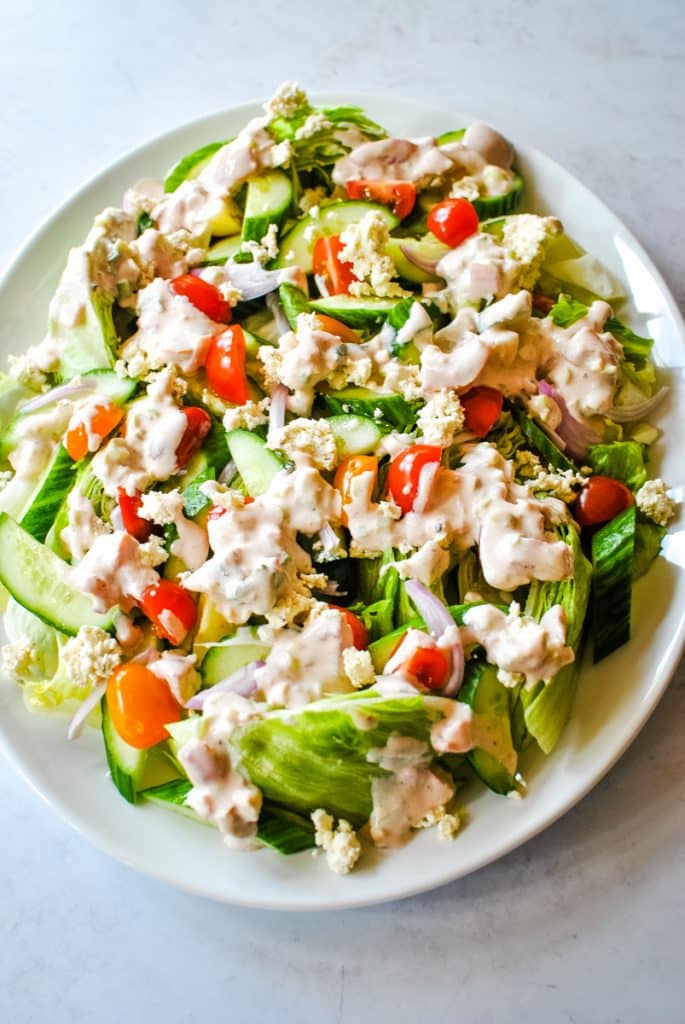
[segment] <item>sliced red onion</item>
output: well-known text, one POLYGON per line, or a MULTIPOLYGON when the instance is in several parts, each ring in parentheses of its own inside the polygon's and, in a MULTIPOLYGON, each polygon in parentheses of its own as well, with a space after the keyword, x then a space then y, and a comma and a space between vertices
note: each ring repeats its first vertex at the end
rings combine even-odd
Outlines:
POLYGON ((266 303, 274 318, 279 335, 287 334, 291 330, 289 322, 284 312, 283 307, 276 293, 271 293, 266 296, 266 303))
POLYGON ((330 292, 327 286, 325 278, 321 275, 314 274, 315 283, 319 292, 322 297, 329 297, 331 293, 330 292))
POLYGON ((668 387, 662 386, 654 395, 639 402, 630 405, 613 407, 607 414, 608 418, 618 423, 626 423, 635 421, 643 418, 651 414, 663 400, 669 391, 668 387))
POLYGON ((223 485, 229 485, 236 474, 237 470, 236 463, 230 459, 219 475, 217 482, 223 485))
POLYGON ((434 275, 440 259, 431 260, 421 257, 408 245, 404 245, 400 244, 400 249, 405 258, 424 271, 430 274, 434 275))
POLYGON ((439 639, 446 630, 454 626, 454 620, 444 603, 423 584, 414 578, 405 582, 405 590, 416 606, 431 634, 435 639, 439 639))
MULTIPOLYGON (((566 452, 574 459, 582 459, 586 456, 588 447, 601 442, 601 437, 592 429, 572 415, 563 397, 554 387, 544 380, 539 380, 538 385, 539 392, 553 399, 561 411, 562 419, 555 433, 564 443, 566 452)), ((553 432, 541 424, 542 428, 551 436, 553 432)))
POLYGON ((338 537, 330 523, 325 523, 319 533, 319 541, 320 541, 323 553, 328 554, 334 551, 338 548, 340 542, 338 537))
POLYGON ((96 388, 96 384, 95 380, 84 379, 81 383, 76 384, 70 383, 62 385, 52 389, 23 404, 18 411, 21 413, 30 413, 60 400, 76 398, 89 392, 96 388))
POLYGON ((268 295, 276 290, 280 282, 281 270, 267 270, 259 263, 254 261, 250 263, 231 263, 229 271, 230 283, 240 291, 243 300, 248 301, 268 295))
POLYGON ((211 694, 222 692, 231 692, 247 698, 253 695, 258 687, 255 677, 255 672, 266 664, 263 660, 257 660, 239 669, 224 680, 205 690, 200 691, 187 701, 185 707, 191 710, 202 710, 207 697, 211 694))
POLYGON ((416 497, 412 507, 413 512, 421 514, 425 511, 429 501, 436 475, 440 466, 440 462, 432 462, 424 465, 420 470, 416 497))
POLYGON ((67 732, 67 739, 70 741, 77 739, 81 735, 87 719, 91 712, 97 707, 105 693, 107 688, 107 681, 97 685, 80 704, 73 716, 69 724, 67 732))
POLYGON ((289 392, 287 387, 283 384, 279 384, 274 387, 270 397, 269 418, 267 438, 270 444, 274 441, 277 433, 285 424, 286 409, 289 392))
POLYGON ((441 692, 444 696, 451 697, 456 695, 462 685, 465 664, 464 653, 461 643, 457 643, 450 646, 449 651, 451 658, 451 669, 450 674, 441 692))

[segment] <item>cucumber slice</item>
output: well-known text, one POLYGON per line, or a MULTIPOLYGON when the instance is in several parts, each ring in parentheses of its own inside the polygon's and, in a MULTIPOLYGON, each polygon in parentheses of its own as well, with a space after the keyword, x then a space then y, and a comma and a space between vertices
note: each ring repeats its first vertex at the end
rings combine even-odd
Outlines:
POLYGON ((428 235, 418 239, 410 237, 402 238, 391 238, 386 247, 386 253, 393 261, 400 277, 407 281, 417 284, 430 283, 440 283, 442 279, 422 269, 410 260, 403 250, 407 250, 423 260, 436 261, 451 250, 432 236, 428 235))
POLYGON ((471 201, 480 219, 496 218, 513 213, 519 206, 523 196, 524 182, 520 174, 513 172, 514 176, 510 187, 506 193, 496 196, 480 197, 471 201))
POLYGON ((422 403, 419 401, 409 402, 400 395, 378 393, 364 387, 349 387, 339 391, 332 391, 321 396, 328 411, 334 415, 353 413, 376 421, 380 418, 400 431, 408 431, 415 426, 418 410, 422 403))
POLYGON ((291 328, 295 329, 298 314, 309 312, 311 309, 310 301, 306 293, 296 286, 287 282, 283 282, 279 287, 279 297, 285 314, 291 328))
POLYGON ((174 192, 183 181, 197 177, 208 163, 213 155, 226 144, 228 140, 206 144, 180 159, 168 172, 164 182, 164 192, 169 193, 174 192))
POLYGON ((138 387, 138 381, 132 378, 119 376, 114 370, 105 369, 93 369, 81 375, 86 379, 91 379, 95 382, 96 392, 108 398, 116 405, 122 406, 135 395, 138 387))
POLYGON ((210 246, 202 266, 223 265, 240 251, 243 239, 241 235, 235 235, 231 237, 224 238, 210 246))
POLYGON ((74 485, 79 466, 69 455, 61 443, 56 450, 28 510, 20 521, 20 526, 25 530, 37 541, 41 543, 45 541, 64 499, 74 485))
POLYGON ((399 219, 384 205, 362 201, 345 201, 324 206, 316 218, 309 216, 303 218, 284 236, 281 242, 277 266, 297 265, 306 273, 313 273, 313 251, 316 240, 323 236, 337 235, 353 224, 358 223, 369 211, 375 211, 383 217, 390 231, 399 224, 399 219))
POLYGON ((137 796, 142 784, 148 757, 148 751, 136 749, 124 741, 117 733, 108 710, 106 698, 101 703, 102 714, 102 730, 108 767, 111 775, 112 781, 119 792, 129 803, 136 803, 137 796))
POLYGON ((76 635, 80 627, 86 625, 96 626, 111 632, 114 628, 116 609, 106 615, 95 614, 88 596, 77 591, 64 581, 65 564, 56 554, 37 541, 6 513, 2 512, 0 516, 0 583, 6 588, 16 601, 43 621, 65 634, 76 635))
POLYGON ((515 788, 514 778, 517 756, 513 744, 511 733, 509 691, 497 678, 497 669, 489 663, 472 661, 468 663, 464 681, 458 695, 458 700, 470 705, 474 713, 486 726, 483 733, 487 738, 487 747, 478 747, 468 753, 467 758, 476 773, 486 785, 496 793, 505 794, 515 788), (507 765, 514 765, 513 771, 507 765))
POLYGON ((267 490, 275 476, 283 467, 283 462, 275 453, 266 448, 265 442, 255 434, 243 429, 237 429, 227 433, 227 441, 231 456, 250 496, 257 497, 267 490))
POLYGON ((309 304, 311 309, 335 318, 351 327, 361 329, 371 327, 383 322, 397 303, 397 299, 373 298, 359 298, 345 294, 311 300, 309 304))
POLYGON ((440 146, 451 143, 461 141, 466 132, 466 128, 462 128, 460 129, 447 131, 436 137, 435 141, 438 146, 440 146))
POLYGON ((353 455, 370 453, 375 450, 383 435, 382 431, 374 420, 354 414, 344 414, 328 418, 329 424, 335 436, 337 450, 341 458, 353 455))
POLYGON ((249 180, 248 184, 242 233, 243 240, 262 241, 272 223, 279 225, 283 219, 292 202, 293 191, 290 179, 282 170, 274 169, 263 173, 249 180))
POLYGON ((270 649, 268 645, 259 642, 255 639, 254 644, 243 639, 234 638, 225 640, 210 648, 202 662, 201 671, 206 688, 222 681, 243 667, 257 660, 264 660, 270 649))

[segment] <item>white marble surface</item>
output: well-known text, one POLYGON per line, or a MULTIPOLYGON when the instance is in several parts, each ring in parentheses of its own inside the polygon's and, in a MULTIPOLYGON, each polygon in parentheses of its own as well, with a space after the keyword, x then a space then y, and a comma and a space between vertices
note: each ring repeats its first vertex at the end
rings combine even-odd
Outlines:
MULTIPOLYGON (((93 849, 52 815, 9 769, 0 765, 0 1021, 115 1024, 124 1021, 196 1022, 211 1012, 240 1022, 365 1021, 404 1023, 417 1019, 514 1022, 675 1022, 683 1020, 682 922, 685 911, 685 801, 683 797, 685 678, 682 668, 649 725, 607 779, 582 804, 545 834, 494 866, 432 894, 390 906, 333 915, 290 916, 231 909, 183 895, 136 875, 93 849)), ((0 262, 5 262, 23 238, 64 195, 123 151, 182 121, 269 91, 284 77, 298 77, 310 88, 374 90, 426 97, 494 120, 513 136, 534 143, 574 171, 626 221, 651 252, 682 305, 685 299, 682 233, 683 123, 685 9, 680 2, 542 3, 377 2, 354 3, 183 3, 173 0, 113 5, 42 2, 1 6, 0 105, 0 262)))

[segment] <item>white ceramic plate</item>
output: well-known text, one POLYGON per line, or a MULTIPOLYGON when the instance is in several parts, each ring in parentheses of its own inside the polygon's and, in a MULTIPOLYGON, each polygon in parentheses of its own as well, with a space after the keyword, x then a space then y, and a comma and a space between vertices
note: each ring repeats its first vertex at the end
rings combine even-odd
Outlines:
MULTIPOLYGON (((153 806, 131 807, 120 798, 107 777, 100 735, 93 730, 76 743, 66 743, 64 718, 30 715, 24 710, 18 688, 5 682, 0 685, 0 741, 8 758, 51 807, 95 844, 126 864, 188 890, 220 900, 255 907, 304 910, 350 907, 403 897, 454 880, 506 854, 555 821, 587 793, 620 757, 655 708, 680 658, 685 634, 685 533, 676 522, 666 541, 664 556, 634 590, 633 642, 596 667, 584 669, 572 720, 554 756, 526 765, 530 794, 521 802, 479 791, 469 800, 467 824, 455 842, 440 841, 435 833, 420 833, 406 848, 384 855, 369 850, 352 875, 342 878, 329 873, 324 860, 305 853, 287 859, 265 850, 251 855, 226 850, 215 832, 153 806)), ((518 147, 518 163, 526 179, 526 208, 559 216, 573 236, 630 287, 635 307, 633 321, 647 328, 656 341, 654 353, 673 389, 658 418, 668 444, 656 444, 655 461, 677 492, 685 481, 685 470, 679 452, 683 432, 685 327, 662 278, 635 238, 591 192, 550 159, 535 150, 518 147)), ((250 104, 189 124, 139 148, 77 191, 28 241, 0 283, 0 352, 21 351, 42 337, 48 305, 70 246, 82 242, 94 216, 106 205, 117 205, 125 188, 143 175, 161 175, 179 157, 206 142, 232 136, 259 108, 250 104)), ((358 103, 393 133, 411 136, 433 134, 469 123, 471 118, 404 100, 353 95, 323 95, 318 101, 358 103)))

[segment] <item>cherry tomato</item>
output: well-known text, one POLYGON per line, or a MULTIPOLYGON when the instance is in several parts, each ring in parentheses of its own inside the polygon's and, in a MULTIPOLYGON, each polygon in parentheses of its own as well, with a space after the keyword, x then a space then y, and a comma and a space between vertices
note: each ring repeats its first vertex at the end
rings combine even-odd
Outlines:
POLYGON ((245 404, 249 395, 247 378, 245 369, 246 353, 246 341, 242 326, 234 325, 214 336, 211 342, 205 362, 205 370, 209 387, 217 395, 225 401, 241 405, 245 404))
POLYGON ((222 295, 218 288, 199 277, 192 274, 184 274, 171 280, 171 287, 175 294, 186 297, 194 306, 212 320, 218 323, 228 323, 231 318, 231 306, 222 295))
POLYGON ((365 455, 354 455, 346 458, 339 464, 334 477, 334 486, 341 494, 343 507, 341 519, 346 525, 346 515, 344 506, 351 501, 351 484, 356 477, 364 473, 370 472, 374 474, 374 481, 378 471, 378 461, 376 457, 365 455))
POLYGON ((361 619, 348 609, 329 603, 329 607, 338 611, 344 618, 352 633, 354 647, 360 650, 367 649, 369 642, 369 634, 361 619))
POLYGON ((427 226, 434 236, 444 243, 453 248, 461 244, 464 240, 477 232, 479 225, 479 218, 473 205, 465 198, 445 199, 433 207, 427 219, 427 226))
POLYGON ((181 409, 187 420, 186 430, 176 450, 176 459, 179 470, 185 468, 193 456, 199 449, 204 439, 211 429, 211 418, 205 410, 199 407, 187 406, 181 409))
POLYGON ((414 650, 403 666, 407 674, 414 677, 421 685, 430 690, 439 690, 445 685, 449 672, 449 659, 447 654, 439 648, 421 647, 414 650))
POLYGON ((392 461, 389 468, 387 479, 388 490, 395 503, 406 513, 412 510, 418 492, 421 472, 424 466, 434 463, 439 464, 442 453, 440 447, 422 444, 417 444, 400 452, 392 461))
POLYGON ((460 397, 461 404, 464 410, 464 425, 467 430, 481 438, 485 438, 495 424, 501 413, 503 404, 503 396, 501 392, 493 388, 482 386, 470 390, 460 397))
POLYGON ((139 491, 130 496, 122 486, 117 489, 117 497, 124 529, 138 541, 144 543, 149 539, 153 531, 154 523, 139 516, 139 512, 142 505, 142 497, 139 491))
POLYGON ((350 285, 357 279, 353 272, 351 263, 340 260, 339 255, 344 246, 338 235, 319 237, 315 243, 313 253, 313 265, 314 273, 322 278, 330 294, 349 294, 350 285))
POLYGON ((627 486, 621 482, 613 478, 598 475, 591 477, 580 493, 574 505, 574 516, 581 527, 594 526, 609 521, 634 503, 633 495, 627 486))
POLYGON ((84 423, 79 423, 68 431, 65 440, 65 446, 69 455, 74 461, 78 461, 86 456, 89 451, 89 432, 103 438, 110 434, 119 424, 123 418, 124 414, 123 410, 112 403, 105 402, 96 409, 90 420, 90 432, 84 423))
POLYGON ((534 311, 540 313, 544 316, 547 316, 555 304, 556 299, 539 292, 532 292, 532 305, 534 311))
POLYGON ((343 341, 354 344, 360 343, 360 337, 358 333, 338 320, 325 314, 316 313, 316 320, 318 325, 321 330, 338 337, 343 341))
POLYGON ((117 667, 110 678, 106 690, 107 707, 116 731, 125 742, 137 749, 148 749, 169 737, 164 724, 179 721, 181 717, 181 708, 171 692, 167 683, 141 664, 133 662, 117 667))
POLYGON ((412 182, 397 180, 379 180, 373 181, 361 179, 346 182, 346 189, 350 199, 372 201, 388 206, 398 218, 403 219, 413 210, 416 199, 416 187, 412 182))
POLYGON ((170 580, 160 579, 157 583, 150 585, 143 593, 140 603, 141 610, 153 624, 158 635, 177 646, 184 640, 187 634, 194 627, 197 617, 197 610, 191 595, 179 584, 170 580))

